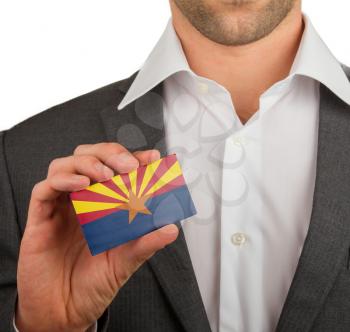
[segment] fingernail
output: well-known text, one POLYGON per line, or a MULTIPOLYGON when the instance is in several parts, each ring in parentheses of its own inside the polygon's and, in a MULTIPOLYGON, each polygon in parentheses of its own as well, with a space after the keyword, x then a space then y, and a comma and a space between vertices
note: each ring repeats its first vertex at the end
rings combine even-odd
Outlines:
POLYGON ((108 159, 108 163, 116 170, 119 172, 125 172, 130 171, 138 167, 139 165, 137 159, 127 152, 121 152, 123 153, 113 155, 108 159))
POLYGON ((178 229, 176 225, 169 225, 165 226, 160 229, 162 232, 163 233, 167 235, 172 235, 178 233, 178 229))
POLYGON ((130 153, 126 152, 123 152, 117 155, 120 162, 131 164, 133 164, 137 163, 137 161, 130 153))
POLYGON ((86 176, 78 175, 74 175, 73 174, 72 179, 75 183, 80 185, 81 186, 88 186, 90 184, 90 180, 86 176))
POLYGON ((102 172, 107 180, 108 179, 109 179, 113 177, 114 175, 114 174, 113 170, 108 167, 104 165, 103 164, 102 172))
POLYGON ((157 150, 151 150, 150 156, 150 160, 152 161, 156 161, 156 160, 160 159, 160 152, 157 150))
POLYGON ((113 177, 114 176, 114 172, 110 168, 105 165, 101 163, 97 163, 96 162, 95 167, 98 171, 98 172, 102 173, 104 178, 107 179, 109 179, 113 177))

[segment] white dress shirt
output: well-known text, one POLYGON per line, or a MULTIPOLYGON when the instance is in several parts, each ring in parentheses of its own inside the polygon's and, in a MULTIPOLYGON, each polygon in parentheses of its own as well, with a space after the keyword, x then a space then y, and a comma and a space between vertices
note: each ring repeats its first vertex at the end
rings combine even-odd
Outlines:
POLYGON ((206 312, 213 332, 220 331, 261 332, 274 331, 292 280, 309 226, 315 180, 319 102, 319 83, 324 84, 346 103, 350 104, 350 84, 340 65, 317 34, 308 17, 304 15, 305 28, 299 49, 288 77, 275 84, 261 95, 259 110, 243 125, 238 117, 229 92, 216 82, 197 75, 190 69, 178 37, 170 19, 162 36, 142 67, 126 95, 118 107, 121 112, 125 106, 146 93, 160 82, 164 82, 164 108, 166 140, 169 152, 177 152, 198 213, 183 223, 183 229, 206 312))
POLYGON ((126 95, 118 107, 118 111, 150 90, 160 82, 164 82, 164 110, 166 139, 169 153, 176 152, 178 156, 198 213, 183 223, 183 229, 197 280, 212 332, 262 332, 274 330, 293 278, 309 225, 315 180, 319 105, 319 83, 323 84, 345 102, 350 104, 350 84, 340 65, 317 34, 308 17, 304 15, 305 28, 299 49, 288 77, 272 86, 260 96, 259 110, 243 125, 238 117, 229 92, 216 82, 197 75, 190 69, 180 42, 170 19, 162 36, 142 67, 126 95))

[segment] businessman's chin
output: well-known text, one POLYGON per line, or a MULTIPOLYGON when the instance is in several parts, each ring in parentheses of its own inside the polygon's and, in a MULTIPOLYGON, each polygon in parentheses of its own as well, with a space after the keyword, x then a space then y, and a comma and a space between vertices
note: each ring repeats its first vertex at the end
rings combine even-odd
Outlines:
POLYGON ((258 40, 270 34, 284 19, 296 4, 297 0, 173 0, 182 13, 198 31, 209 39, 217 43, 229 46, 242 45, 248 44, 258 40))

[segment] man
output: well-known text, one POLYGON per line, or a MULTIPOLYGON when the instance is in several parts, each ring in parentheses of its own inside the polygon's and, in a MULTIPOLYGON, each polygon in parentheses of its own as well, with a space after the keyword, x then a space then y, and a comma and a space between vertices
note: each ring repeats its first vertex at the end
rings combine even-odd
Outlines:
POLYGON ((350 96, 349 69, 339 64, 320 39, 306 16, 301 14, 301 0, 170 0, 172 18, 159 42, 140 71, 129 78, 85 95, 44 112, 2 133, 0 167, 1 331, 40 331, 261 331, 350 331, 350 170, 350 96), (174 151, 178 153, 198 214, 184 222, 181 227, 169 225, 141 238, 94 257, 90 255, 66 194, 84 188, 92 182, 109 179, 116 173, 126 172, 174 151))

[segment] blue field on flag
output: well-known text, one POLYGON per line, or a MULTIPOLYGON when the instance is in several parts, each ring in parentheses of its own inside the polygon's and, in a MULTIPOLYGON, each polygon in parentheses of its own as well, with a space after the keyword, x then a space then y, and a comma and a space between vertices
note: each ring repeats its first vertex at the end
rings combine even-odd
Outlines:
POLYGON ((94 184, 83 190, 71 193, 70 197, 90 250, 93 255, 100 253, 126 242, 137 238, 165 225, 178 222, 197 213, 189 191, 184 179, 180 165, 175 155, 173 154, 126 174, 120 174, 105 182, 94 184))

